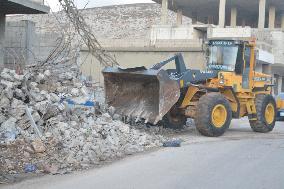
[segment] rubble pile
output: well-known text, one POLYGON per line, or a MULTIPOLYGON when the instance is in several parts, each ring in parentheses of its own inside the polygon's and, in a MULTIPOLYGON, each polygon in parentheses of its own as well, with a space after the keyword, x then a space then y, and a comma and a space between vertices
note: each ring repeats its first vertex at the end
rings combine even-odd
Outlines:
POLYGON ((26 69, 22 75, 18 75, 14 70, 4 69, 0 75, 0 174, 11 174, 37 171, 41 172, 54 173, 69 172, 74 170, 83 169, 109 161, 150 148, 161 146, 164 140, 163 136, 149 132, 144 129, 138 129, 122 122, 119 116, 107 111, 108 109, 104 107, 102 95, 102 89, 89 86, 80 78, 80 74, 77 67, 73 66, 62 66, 47 65, 49 66, 33 67, 26 69))

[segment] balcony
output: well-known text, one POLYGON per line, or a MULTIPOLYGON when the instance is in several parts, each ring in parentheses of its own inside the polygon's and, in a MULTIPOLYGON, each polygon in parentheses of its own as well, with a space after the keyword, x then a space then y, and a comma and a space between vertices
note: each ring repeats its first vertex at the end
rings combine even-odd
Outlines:
POLYGON ((10 14, 37 14, 48 13, 50 9, 49 7, 44 5, 44 1, 42 0, 8 0, 1 2, 0 3, 0 12, 7 15, 10 14))
POLYGON ((31 0, 31 1, 39 4, 44 5, 45 1, 46 0, 31 0))

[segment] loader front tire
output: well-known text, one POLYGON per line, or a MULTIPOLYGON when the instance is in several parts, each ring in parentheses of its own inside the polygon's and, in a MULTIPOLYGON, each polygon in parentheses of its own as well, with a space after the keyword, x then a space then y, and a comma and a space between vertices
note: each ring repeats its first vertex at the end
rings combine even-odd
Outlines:
POLYGON ((257 95, 255 100, 256 110, 256 116, 257 120, 250 120, 250 124, 253 131, 255 132, 266 133, 271 132, 274 128, 276 120, 277 112, 276 104, 275 100, 272 95, 268 95, 260 94, 262 95, 257 95))
POLYGON ((228 101, 222 94, 218 93, 208 93, 200 98, 198 103, 197 105, 197 109, 195 119, 195 124, 198 131, 203 135, 210 137, 218 137, 224 134, 227 129, 229 128, 232 118, 232 112, 231 107, 228 101))

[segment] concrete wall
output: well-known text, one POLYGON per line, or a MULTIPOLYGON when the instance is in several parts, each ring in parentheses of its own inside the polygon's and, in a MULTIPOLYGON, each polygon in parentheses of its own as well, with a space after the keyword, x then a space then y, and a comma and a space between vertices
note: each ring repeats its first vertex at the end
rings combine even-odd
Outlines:
POLYGON ((5 26, 6 18, 4 14, 0 14, 0 71, 4 66, 4 46, 5 30, 5 26))
MULTIPOLYGON (((148 68, 157 63, 167 59, 175 54, 177 52, 168 52, 162 51, 158 52, 158 51, 154 52, 144 51, 137 52, 121 51, 111 52, 115 57, 121 66, 126 68, 130 67, 145 66, 148 68)), ((86 77, 90 77, 96 82, 103 84, 103 78, 101 72, 104 67, 91 55, 86 51, 81 51, 80 59, 82 64, 81 68, 82 72, 86 77)), ((205 60, 204 56, 202 52, 183 52, 185 62, 188 68, 192 68, 204 70, 205 66, 205 60)), ((174 68, 174 61, 173 63, 164 68, 174 68)))
POLYGON ((271 38, 273 46, 273 50, 275 57, 275 61, 276 63, 280 63, 284 65, 284 32, 282 31, 272 31, 271 34, 271 38))
POLYGON ((166 39, 169 40, 189 39, 194 39, 194 30, 192 26, 180 26, 174 27, 170 25, 156 25, 152 26, 150 34, 151 41, 162 40, 166 39))
POLYGON ((36 39, 34 53, 35 55, 37 60, 40 61, 46 60, 46 59, 55 48, 60 40, 58 39, 62 37, 61 34, 57 33, 52 33, 46 32, 48 33, 37 33, 36 35, 36 39))
POLYGON ((11 68, 15 68, 18 66, 22 67, 26 64, 27 64, 31 63, 35 61, 34 59, 35 59, 33 55, 35 39, 36 36, 35 31, 35 25, 33 22, 27 21, 23 21, 19 22, 7 22, 6 26, 5 43, 5 66, 11 68))
POLYGON ((7 22, 6 26, 5 43, 4 57, 5 67, 16 69, 19 67, 21 68, 25 65, 30 64, 35 64, 39 61, 45 60, 51 52, 56 46, 57 40, 60 36, 59 34, 55 33, 36 33, 35 23, 30 21, 24 20, 25 21, 13 22, 7 22))

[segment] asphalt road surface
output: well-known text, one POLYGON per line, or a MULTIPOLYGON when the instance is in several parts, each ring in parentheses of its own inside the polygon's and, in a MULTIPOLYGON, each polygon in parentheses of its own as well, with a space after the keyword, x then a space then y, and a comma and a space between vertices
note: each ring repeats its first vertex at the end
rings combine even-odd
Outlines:
POLYGON ((185 141, 180 148, 163 148, 153 152, 132 156, 103 167, 98 169, 75 173, 70 175, 60 176, 48 176, 25 181, 14 185, 6 186, 1 186, 4 188, 16 188, 23 189, 27 188, 36 189, 97 189, 208 189, 276 189, 284 189, 284 122, 278 122, 276 128, 273 132, 266 134, 254 133, 250 130, 247 120, 239 120, 233 122, 231 127, 223 137, 217 138, 209 138, 201 136, 194 130, 189 131, 181 136, 185 141))

